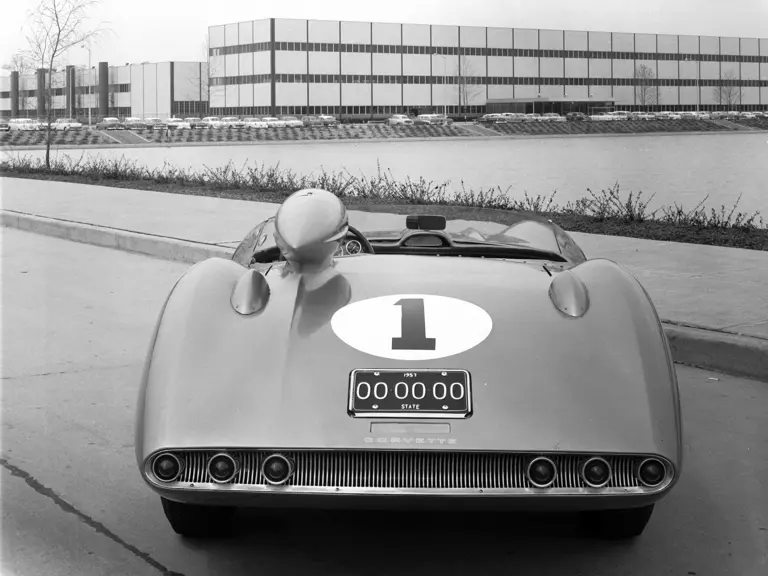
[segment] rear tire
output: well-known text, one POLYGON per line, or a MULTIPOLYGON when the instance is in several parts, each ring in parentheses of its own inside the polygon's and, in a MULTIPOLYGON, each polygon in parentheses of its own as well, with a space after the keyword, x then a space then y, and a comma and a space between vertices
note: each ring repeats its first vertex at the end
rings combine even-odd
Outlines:
POLYGON ((597 538, 608 540, 618 540, 634 538, 642 534, 651 517, 654 508, 653 504, 638 508, 586 512, 585 518, 588 531, 597 538))
POLYGON ((232 520, 236 508, 217 506, 205 506, 175 502, 161 497, 162 504, 165 515, 174 531, 184 537, 196 538, 225 536, 231 534, 232 520))

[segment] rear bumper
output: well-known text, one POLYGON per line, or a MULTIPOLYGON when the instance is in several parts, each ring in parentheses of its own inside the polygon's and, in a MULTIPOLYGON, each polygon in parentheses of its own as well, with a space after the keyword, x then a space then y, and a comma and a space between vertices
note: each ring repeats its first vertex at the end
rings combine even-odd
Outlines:
POLYGON ((495 494, 410 494, 394 491, 388 494, 364 494, 345 491, 331 492, 298 492, 282 486, 257 492, 245 492, 216 489, 163 490, 153 486, 154 491, 168 500, 191 504, 229 506, 247 508, 282 508, 328 510, 398 510, 501 511, 580 511, 622 509, 647 506, 663 498, 666 493, 613 495, 596 494, 578 495, 558 495, 545 492, 507 496, 495 494))

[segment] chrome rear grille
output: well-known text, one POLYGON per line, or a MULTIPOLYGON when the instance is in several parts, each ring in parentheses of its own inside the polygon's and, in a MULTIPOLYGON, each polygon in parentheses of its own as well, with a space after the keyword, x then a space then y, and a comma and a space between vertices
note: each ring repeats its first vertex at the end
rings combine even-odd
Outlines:
MULTIPOLYGON (((525 474, 526 468, 534 455, 513 453, 425 451, 282 451, 251 450, 227 452, 240 463, 240 470, 228 484, 246 487, 269 486, 261 472, 262 461, 271 454, 279 453, 295 462, 295 471, 285 486, 305 488, 417 489, 424 490, 521 489, 534 488, 525 474)), ((591 455, 567 454, 540 454, 551 459, 557 468, 557 477, 551 489, 575 489, 588 488, 580 476, 580 466, 591 455)), ((611 466, 613 473, 605 489, 644 488, 634 472, 645 456, 602 456, 611 466)), ((170 485, 210 483, 206 468, 207 460, 218 452, 212 451, 173 451, 178 457, 183 457, 186 463, 178 480, 170 485)))

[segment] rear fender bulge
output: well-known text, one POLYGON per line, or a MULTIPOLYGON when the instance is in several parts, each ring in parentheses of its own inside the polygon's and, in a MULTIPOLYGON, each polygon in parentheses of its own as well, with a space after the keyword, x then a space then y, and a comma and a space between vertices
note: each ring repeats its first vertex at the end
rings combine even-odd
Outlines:
POLYGON ((671 356, 669 346, 656 310, 647 292, 635 276, 618 263, 605 259, 594 259, 570 269, 586 284, 590 298, 590 307, 584 318, 594 314, 602 314, 606 329, 611 329, 610 323, 621 319, 621 328, 633 336, 638 362, 648 393, 648 408, 657 443, 676 468, 680 468, 682 452, 682 434, 679 393, 675 369, 671 356))
POLYGON ((146 387, 158 334, 161 326, 166 308, 176 289, 185 276, 191 273, 194 269, 202 264, 202 261, 193 265, 178 278, 172 287, 165 299, 157 316, 150 339, 147 351, 143 365, 135 414, 135 421, 134 438, 136 458, 141 466, 143 458, 140 453, 140 448, 143 442, 144 410, 146 399, 146 387))
POLYGON ((269 411, 272 404, 279 404, 281 393, 280 386, 262 386, 263 381, 279 382, 285 361, 293 321, 292 316, 299 284, 299 275, 269 274, 265 281, 271 292, 269 300, 257 314, 241 315, 232 306, 232 294, 239 280, 250 272, 231 260, 212 258, 201 263, 181 280, 166 304, 154 343, 152 359, 145 377, 141 434, 141 444, 137 443, 137 460, 142 463, 150 453, 176 443, 182 438, 203 443, 219 437, 231 438, 236 435, 233 422, 252 421, 256 428, 267 425, 254 416, 262 410, 269 411))
MULTIPOLYGON (((170 316, 178 316, 178 312, 169 315, 169 310, 183 308, 194 298, 195 287, 199 285, 201 278, 212 275, 221 277, 222 272, 227 273, 233 278, 233 284, 239 276, 237 272, 243 273, 246 269, 233 262, 219 258, 211 258, 197 263, 190 267, 175 283, 165 300, 159 313, 151 336, 147 353, 143 366, 135 417, 135 449, 137 461, 142 466, 146 455, 143 450, 146 432, 147 400, 148 392, 151 386, 153 368, 158 356, 158 341, 162 335, 174 330, 170 324, 174 324, 176 319, 170 316)), ((231 302, 228 297, 227 303, 231 302)), ((159 384, 155 382, 155 387, 159 384)))

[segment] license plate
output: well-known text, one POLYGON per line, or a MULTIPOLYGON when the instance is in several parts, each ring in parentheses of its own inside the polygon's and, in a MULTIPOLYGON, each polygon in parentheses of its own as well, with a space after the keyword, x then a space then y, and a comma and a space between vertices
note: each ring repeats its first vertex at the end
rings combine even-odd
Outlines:
POLYGON ((348 411, 354 417, 468 418, 472 412, 471 378, 469 372, 462 370, 442 370, 432 369, 411 371, 405 370, 366 370, 358 369, 351 372, 348 411))

